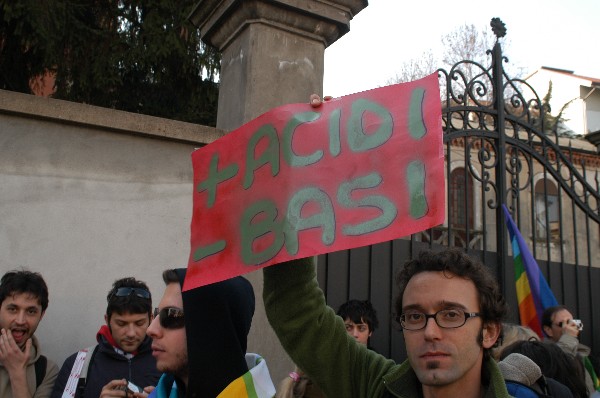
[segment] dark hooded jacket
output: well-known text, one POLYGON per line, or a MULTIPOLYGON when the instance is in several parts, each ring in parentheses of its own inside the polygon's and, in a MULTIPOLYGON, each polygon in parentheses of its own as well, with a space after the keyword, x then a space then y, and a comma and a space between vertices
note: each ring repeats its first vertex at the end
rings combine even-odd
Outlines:
MULTIPOLYGON (((151 346, 151 340, 147 335, 139 347, 137 353, 133 356, 114 351, 114 341, 107 326, 103 325, 97 334, 98 345, 94 352, 87 355, 93 355, 89 365, 85 387, 77 388, 75 398, 92 397, 99 397, 102 389, 110 381, 124 378, 141 387, 155 386, 160 376, 160 372, 156 368, 156 361, 152 355, 151 346)), ((52 392, 52 398, 61 398, 69 379, 77 354, 76 352, 64 361, 52 392)))
MULTIPOLYGON (((178 383, 180 394, 190 398, 215 398, 232 382, 249 370, 245 358, 247 346, 247 336, 250 330, 255 307, 255 298, 252 286, 244 277, 235 278, 190 290, 182 293, 186 331, 188 356, 188 387, 185 393, 182 384, 178 383)), ((176 269, 182 287, 187 269, 176 269)))

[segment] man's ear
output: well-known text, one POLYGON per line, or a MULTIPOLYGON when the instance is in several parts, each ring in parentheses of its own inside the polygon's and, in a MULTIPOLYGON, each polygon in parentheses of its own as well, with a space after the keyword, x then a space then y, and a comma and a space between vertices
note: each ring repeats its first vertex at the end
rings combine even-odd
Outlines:
POLYGON ((45 310, 43 311, 42 312, 40 318, 40 322, 42 320, 45 314, 45 310))
POLYGON ((494 323, 490 322, 483 325, 483 348, 488 349, 494 346, 500 334, 501 329, 501 325, 498 323, 494 323))
POLYGON ((106 324, 109 325, 109 320, 107 314, 105 314, 104 317, 106 324))

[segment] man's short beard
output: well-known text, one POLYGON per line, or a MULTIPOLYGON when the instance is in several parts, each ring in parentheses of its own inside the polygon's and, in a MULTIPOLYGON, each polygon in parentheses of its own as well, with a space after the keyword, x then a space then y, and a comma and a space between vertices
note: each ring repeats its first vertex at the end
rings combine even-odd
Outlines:
POLYGON ((173 374, 177 377, 183 379, 187 379, 189 371, 188 370, 188 364, 187 355, 186 355, 185 359, 186 360, 181 363, 179 367, 173 371, 173 374))
POLYGON ((162 366, 158 370, 162 372, 167 373, 173 374, 176 378, 183 379, 187 379, 188 373, 188 357, 186 351, 185 355, 177 358, 178 359, 177 366, 162 366))

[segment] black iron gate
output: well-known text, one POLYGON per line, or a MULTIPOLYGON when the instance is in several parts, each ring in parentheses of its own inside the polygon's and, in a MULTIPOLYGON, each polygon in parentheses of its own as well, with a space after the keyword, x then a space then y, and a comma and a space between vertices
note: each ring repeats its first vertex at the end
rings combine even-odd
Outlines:
MULTIPOLYGON (((507 61, 498 40, 490 54, 492 66, 486 67, 468 60, 457 63, 449 71, 438 69, 442 96, 446 170, 447 216, 443 225, 410 237, 367 247, 328 254, 319 257, 318 278, 330 306, 335 308, 348 299, 370 299, 378 311, 381 327, 373 334, 372 345, 377 351, 398 361, 406 357, 401 334, 392 320, 393 303, 396 292, 394 277, 402 265, 423 249, 457 246, 480 259, 494 271, 510 306, 509 321, 518 322, 518 308, 515 288, 513 258, 501 204, 506 204, 559 302, 568 306, 575 316, 583 320, 585 327, 579 339, 597 354, 600 350, 600 312, 593 313, 593 303, 600 303, 600 207, 599 180, 600 158, 597 152, 578 148, 571 140, 559 136, 556 123, 550 124, 545 104, 525 80, 509 78, 502 64, 507 61)), ((506 33, 500 20, 492 20, 493 31, 499 39, 506 33)))

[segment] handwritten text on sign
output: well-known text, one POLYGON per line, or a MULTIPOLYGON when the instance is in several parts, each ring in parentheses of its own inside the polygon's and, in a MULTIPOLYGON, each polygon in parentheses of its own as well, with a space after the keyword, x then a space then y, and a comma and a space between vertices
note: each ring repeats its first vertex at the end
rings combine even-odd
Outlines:
POLYGON ((191 228, 191 248, 185 290, 226 279, 284 261, 386 241, 420 231, 442 223, 444 215, 444 182, 440 103, 437 77, 433 75, 419 81, 380 88, 330 101, 317 108, 304 104, 287 105, 271 110, 213 143, 194 152, 192 156, 194 176, 193 214, 191 228))

